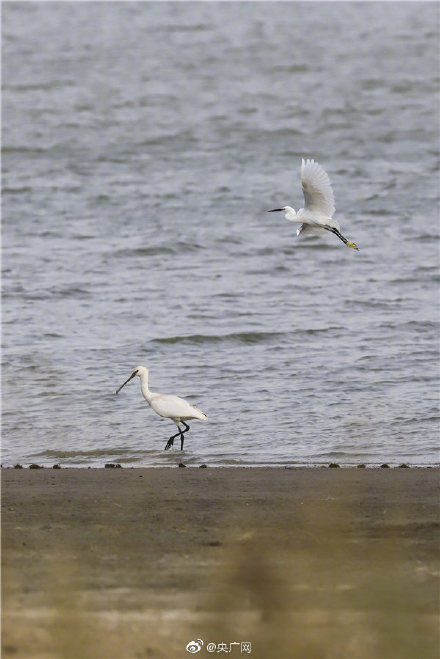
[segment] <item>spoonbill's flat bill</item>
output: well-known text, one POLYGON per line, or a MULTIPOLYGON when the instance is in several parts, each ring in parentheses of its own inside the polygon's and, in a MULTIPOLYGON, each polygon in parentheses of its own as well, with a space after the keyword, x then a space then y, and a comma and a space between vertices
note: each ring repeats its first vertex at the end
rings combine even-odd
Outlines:
POLYGON ((329 177, 320 164, 311 159, 302 159, 301 172, 301 182, 306 205, 297 212, 289 206, 270 210, 267 212, 285 212, 285 220, 302 223, 297 231, 297 235, 307 236, 314 235, 321 235, 328 231, 333 233, 348 246, 356 250, 359 249, 356 244, 347 240, 340 232, 340 224, 332 217, 335 211, 334 195, 329 177))
POLYGON ((165 451, 173 447, 174 439, 180 435, 181 445, 181 450, 183 450, 184 440, 184 433, 188 431, 191 427, 185 422, 192 419, 206 420, 207 416, 197 408, 178 396, 151 392, 148 387, 148 377, 149 373, 147 368, 142 366, 138 366, 131 375, 117 390, 116 395, 131 380, 136 376, 140 377, 140 381, 142 394, 149 405, 159 416, 171 419, 177 426, 179 432, 169 438, 165 447, 165 451), (179 424, 184 425, 183 431, 179 424))

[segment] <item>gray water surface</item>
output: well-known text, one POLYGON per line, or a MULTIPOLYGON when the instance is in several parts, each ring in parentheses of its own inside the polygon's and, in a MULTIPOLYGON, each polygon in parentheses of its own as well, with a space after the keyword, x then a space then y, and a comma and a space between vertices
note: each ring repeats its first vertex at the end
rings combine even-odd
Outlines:
POLYGON ((184 456, 186 464, 238 465, 407 462, 414 465, 438 463, 438 106, 438 5, 421 3, 30 3, 3 4, 3 464, 38 462, 42 464, 98 465, 114 460, 126 465, 170 465, 182 459, 179 451, 162 451, 175 425, 156 416, 142 398, 137 379, 115 397, 114 392, 138 364, 149 366, 151 390, 182 395, 206 412, 210 423, 192 422, 184 456), (360 253, 347 248, 334 236, 297 241, 294 225, 265 210, 289 204, 298 209, 303 203, 299 177, 300 157, 314 157, 331 175, 342 232, 360 246, 360 253))

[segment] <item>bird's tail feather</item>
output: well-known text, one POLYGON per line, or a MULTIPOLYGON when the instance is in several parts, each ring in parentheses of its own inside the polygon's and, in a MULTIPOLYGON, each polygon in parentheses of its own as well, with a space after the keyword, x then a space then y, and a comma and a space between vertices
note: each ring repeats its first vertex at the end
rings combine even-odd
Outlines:
POLYGON ((196 418, 200 419, 201 420, 207 420, 208 416, 201 411, 201 410, 196 407, 192 405, 191 404, 192 409, 197 413, 196 418))

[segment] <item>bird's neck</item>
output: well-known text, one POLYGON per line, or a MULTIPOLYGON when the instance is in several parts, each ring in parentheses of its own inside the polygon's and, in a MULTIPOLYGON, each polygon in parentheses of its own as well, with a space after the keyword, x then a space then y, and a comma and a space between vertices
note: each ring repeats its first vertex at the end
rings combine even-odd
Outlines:
POLYGON ((285 219, 289 221, 293 221, 297 220, 297 214, 293 208, 289 207, 287 207, 287 211, 285 215, 285 219))
POLYGON ((148 387, 148 373, 143 373, 140 377, 141 390, 144 397, 147 401, 148 402, 150 402, 151 398, 151 392, 148 387))

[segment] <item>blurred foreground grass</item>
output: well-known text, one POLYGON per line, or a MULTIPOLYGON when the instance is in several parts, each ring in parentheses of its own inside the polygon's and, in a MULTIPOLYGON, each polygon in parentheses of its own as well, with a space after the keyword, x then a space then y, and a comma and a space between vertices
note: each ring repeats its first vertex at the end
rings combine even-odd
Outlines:
MULTIPOLYGON (((15 590, 21 577, 16 568, 5 567, 3 585, 3 656, 72 659, 174 658, 189 656, 184 647, 193 639, 203 638, 204 646, 198 656, 220 656, 206 651, 206 643, 251 641, 253 658, 272 659, 436 659, 438 655, 438 565, 424 547, 423 538, 426 528, 407 519, 403 510, 378 528, 371 519, 367 522, 353 507, 332 501, 327 504, 306 502, 295 515, 278 516, 276 525, 269 524, 243 505, 222 520, 221 542, 179 557, 177 564, 162 562, 160 570, 176 573, 172 586, 164 590, 140 583, 135 604, 131 604, 133 587, 88 588, 84 575, 90 557, 55 539, 44 593, 34 602, 24 585, 20 597, 15 590), (196 582, 191 577, 191 567, 198 562, 196 582)), ((249 656, 233 645, 229 657, 249 656)))
MULTIPOLYGON (((433 658, 438 656, 438 574, 434 565, 427 565, 417 558, 416 537, 414 543, 400 543, 400 531, 406 524, 404 517, 396 518, 389 526, 388 537, 375 537, 374 528, 367 529, 358 523, 348 506, 332 506, 332 512, 321 505, 306 505, 295 526, 286 525, 269 537, 259 538, 255 531, 235 532, 228 556, 223 565, 218 587, 210 602, 211 611, 235 611, 234 627, 237 635, 252 639, 257 657, 302 658, 412 659, 416 657, 433 658), (240 603, 255 614, 249 617, 240 609, 240 603)), ((213 637, 231 637, 231 622, 219 616, 211 628, 213 637)))

